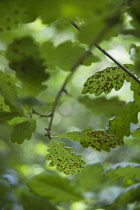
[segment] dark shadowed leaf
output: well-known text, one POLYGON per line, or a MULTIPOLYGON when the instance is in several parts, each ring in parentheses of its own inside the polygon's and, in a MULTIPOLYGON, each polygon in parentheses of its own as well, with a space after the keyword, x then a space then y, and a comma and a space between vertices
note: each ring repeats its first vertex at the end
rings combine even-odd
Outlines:
POLYGON ((23 85, 24 90, 30 95, 36 95, 41 91, 47 88, 46 87, 46 86, 41 83, 48 79, 49 75, 45 71, 45 66, 43 65, 43 61, 40 57, 39 48, 38 44, 34 42, 34 40, 29 37, 27 37, 22 39, 16 40, 11 44, 10 44, 8 49, 7 50, 7 56, 10 61, 10 67, 14 70, 16 71, 16 75, 21 81, 23 85))
MULTIPOLYGON (((86 50, 86 49, 81 46, 77 43, 73 43, 69 41, 68 41, 56 46, 58 47, 54 46, 52 42, 47 42, 42 45, 41 50, 42 57, 45 61, 45 65, 50 69, 54 70, 57 68, 59 68, 66 71, 70 71, 75 64, 83 54, 86 50)), ((84 61, 83 65, 89 65, 93 62, 97 62, 99 60, 93 54, 89 54, 91 55, 84 61)))
POLYGON ((49 210, 58 210, 57 207, 53 206, 54 205, 50 203, 48 199, 37 195, 33 193, 29 190, 21 189, 20 192, 20 199, 22 204, 24 208, 24 209, 29 210, 44 210, 42 209, 49 210))

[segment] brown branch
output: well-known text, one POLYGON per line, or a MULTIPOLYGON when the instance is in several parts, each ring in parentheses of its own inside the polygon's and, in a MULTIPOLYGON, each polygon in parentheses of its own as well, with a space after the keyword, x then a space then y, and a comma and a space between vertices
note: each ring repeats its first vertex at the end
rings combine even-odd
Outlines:
MULTIPOLYGON (((99 49, 99 50, 113 61, 128 74, 139 84, 140 84, 140 80, 136 77, 138 76, 136 76, 130 71, 129 70, 128 68, 127 68, 119 62, 108 53, 102 48, 97 44, 95 42, 94 46, 99 49)), ((80 29, 76 23, 72 22, 71 23, 76 29, 80 31, 80 29)))
POLYGON ((130 69, 128 69, 123 65, 120 63, 108 53, 102 48, 97 44, 93 45, 95 46, 103 53, 113 61, 121 68, 123 69, 121 70, 123 70, 128 74, 139 84, 140 84, 140 80, 130 71, 128 70, 130 69))
POLYGON ((77 69, 83 62, 85 59, 90 53, 92 45, 91 45, 87 51, 85 51, 85 52, 77 62, 72 66, 71 71, 66 78, 56 97, 52 108, 50 121, 49 124, 48 128, 45 130, 47 130, 47 134, 44 136, 48 136, 49 138, 50 140, 51 138, 51 132, 50 134, 51 129, 54 116, 55 110, 57 106, 59 100, 63 91, 65 91, 65 88, 68 82, 73 75, 77 69))
MULTIPOLYGON (((51 141, 51 130, 54 117, 54 115, 57 105, 62 93, 65 89, 66 86, 68 82, 75 72, 79 66, 83 64, 84 61, 88 56, 91 52, 91 50, 95 44, 101 41, 104 36, 112 26, 114 26, 118 20, 119 16, 120 18, 121 9, 123 4, 122 4, 118 6, 120 7, 118 9, 117 7, 116 13, 107 21, 105 26, 104 27, 100 32, 97 37, 93 39, 93 40, 90 44, 87 51, 86 50, 76 63, 72 66, 71 71, 66 78, 59 91, 58 94, 57 94, 52 108, 50 120, 48 127, 46 130, 47 132, 45 136, 48 136, 51 141)), ((75 23, 71 22, 72 25, 79 30, 79 28, 75 23)))

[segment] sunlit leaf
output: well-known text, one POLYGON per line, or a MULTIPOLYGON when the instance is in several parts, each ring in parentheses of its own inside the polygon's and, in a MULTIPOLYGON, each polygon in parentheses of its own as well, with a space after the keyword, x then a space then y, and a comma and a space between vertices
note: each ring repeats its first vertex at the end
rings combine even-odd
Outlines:
POLYGON ((82 166, 86 164, 85 163, 81 158, 83 156, 79 155, 74 154, 76 153, 71 153, 71 150, 72 148, 65 147, 63 143, 56 143, 55 141, 51 141, 48 151, 49 153, 46 157, 47 160, 51 160, 50 164, 48 165, 52 166, 56 166, 57 170, 60 171, 61 171, 68 175, 69 174, 75 174, 81 171, 82 168, 85 168, 82 166))
POLYGON ((72 185, 68 179, 67 178, 63 178, 55 174, 50 175, 43 173, 38 175, 37 175, 30 179, 28 183, 31 188, 33 191, 34 192, 39 195, 47 198, 56 203, 61 203, 66 202, 77 201, 82 199, 82 196, 78 189, 77 190, 76 185, 72 185))
POLYGON ((61 135, 58 137, 68 138, 75 141, 79 141, 83 147, 87 147, 89 146, 94 149, 98 151, 104 150, 105 151, 109 152, 111 148, 114 148, 118 146, 122 146, 123 145, 123 141, 117 138, 116 136, 105 133, 107 132, 102 130, 101 131, 97 131, 90 129, 92 128, 88 128, 80 132, 75 131, 73 132, 69 132, 61 135))
MULTIPOLYGON (((99 95, 104 92, 105 93, 107 94, 108 93, 114 88, 117 91, 122 87, 125 79, 128 81, 130 81, 130 76, 126 73, 119 67, 109 67, 104 70, 96 72, 96 73, 88 78, 84 85, 84 87, 82 93, 84 94, 89 92, 90 94, 94 93, 95 95, 99 95)), ((125 65, 128 69, 133 70, 134 68, 135 67, 131 64, 125 64, 125 65)))

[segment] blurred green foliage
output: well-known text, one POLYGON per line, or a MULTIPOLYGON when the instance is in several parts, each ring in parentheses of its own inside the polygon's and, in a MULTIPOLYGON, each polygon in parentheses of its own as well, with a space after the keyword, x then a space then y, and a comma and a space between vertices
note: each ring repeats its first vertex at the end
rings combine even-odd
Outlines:
POLYGON ((140 85, 109 59, 104 54, 94 47, 94 44, 100 44, 118 61, 123 64, 135 75, 139 78, 139 67, 140 21, 139 0, 119 0, 115 1, 103 0, 94 1, 76 0, 62 1, 64 0, 40 1, 32 0, 28 1, 18 0, 0 0, 0 7, 0 138, 0 210, 29 210, 33 209, 54 210, 96 210, 101 209, 112 210, 140 210, 140 158, 139 154, 140 148, 140 123, 139 119, 140 103, 140 85))

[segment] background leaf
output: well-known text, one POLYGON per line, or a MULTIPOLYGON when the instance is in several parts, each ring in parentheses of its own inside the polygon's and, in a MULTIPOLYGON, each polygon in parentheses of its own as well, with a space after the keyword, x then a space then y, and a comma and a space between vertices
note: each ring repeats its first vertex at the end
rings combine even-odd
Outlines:
MULTIPOLYGON (((45 64, 49 69, 54 70, 57 68, 59 68, 66 71, 70 71, 74 65, 81 56, 86 50, 86 49, 81 46, 77 43, 73 43, 69 41, 66 42, 62 43, 57 46, 58 47, 54 46, 52 42, 48 42, 44 43, 43 44, 41 47, 41 53, 42 57, 45 61, 45 64)), ((99 60, 92 54, 90 54, 90 57, 82 64, 89 65, 93 62, 95 62, 99 60)))
POLYGON ((13 125, 13 127, 11 135, 11 142, 13 143, 17 142, 19 144, 23 143, 23 142, 25 139, 30 140, 33 132, 35 131, 36 125, 36 121, 32 119, 28 119, 20 123, 13 125))
POLYGON ((41 83, 48 79, 49 75, 45 72, 45 66, 43 65, 43 61, 40 57, 38 46, 30 37, 25 37, 25 38, 17 40, 10 44, 8 49, 7 50, 7 56, 10 61, 10 67, 16 71, 17 76, 21 81, 23 85, 24 90, 27 91, 28 94, 32 96, 36 95, 41 91, 47 88, 46 87, 46 86, 41 83))
POLYGON ((136 202, 134 201, 139 201, 140 191, 140 183, 136 183, 138 184, 135 184, 127 188, 126 189, 124 193, 122 193, 122 195, 118 197, 114 203, 111 207, 110 209, 114 209, 118 207, 119 206, 121 208, 126 208, 128 203, 130 204, 136 202))
POLYGON ((0 112, 0 121, 10 120, 11 119, 17 116, 17 113, 11 112, 0 112))
POLYGON ((132 132, 132 135, 135 139, 140 141, 140 128, 137 129, 132 132))
POLYGON ((130 184, 130 183, 133 184, 133 183, 138 182, 140 181, 140 172, 139 174, 140 168, 140 164, 133 163, 129 163, 121 162, 123 163, 119 163, 115 164, 111 167, 105 171, 105 176, 109 178, 111 181, 111 183, 115 183, 120 181, 121 183, 130 184))
POLYGON ((57 210, 57 207, 53 206, 53 204, 52 204, 47 200, 49 199, 44 198, 33 193, 29 190, 22 189, 21 191, 20 189, 20 199, 24 208, 24 209, 29 210, 33 210, 31 209, 37 210, 42 209, 51 210, 49 209, 53 210, 57 210))
POLYGON ((79 98, 79 102, 82 103, 95 114, 99 115, 101 114, 106 116, 110 118, 117 115, 121 115, 125 108, 125 104, 127 104, 123 101, 120 101, 118 97, 113 97, 109 99, 108 99, 104 97, 96 98, 92 99, 87 96, 83 97, 81 97, 79 98))
POLYGON ((16 113, 20 115, 18 116, 22 116, 23 115, 23 111, 21 106, 17 104, 16 99, 17 98, 16 83, 15 75, 10 73, 7 73, 0 71, 0 92, 4 99, 6 104, 10 106, 11 111, 16 112, 18 112, 16 113))
POLYGON ((56 203, 66 202, 73 201, 77 201, 82 199, 82 196, 80 192, 76 189, 76 185, 71 185, 69 180, 67 178, 63 178, 55 174, 49 175, 46 174, 46 173, 42 173, 38 175, 37 175, 30 179, 28 183, 31 188, 33 191, 34 192, 39 195, 47 198, 56 203))
POLYGON ((102 183, 103 185, 104 180, 103 173, 103 169, 100 163, 94 163, 96 164, 88 165, 82 170, 80 174, 77 174, 77 178, 79 185, 82 189, 84 191, 95 191, 93 192, 99 191, 100 187, 99 187, 102 183))

